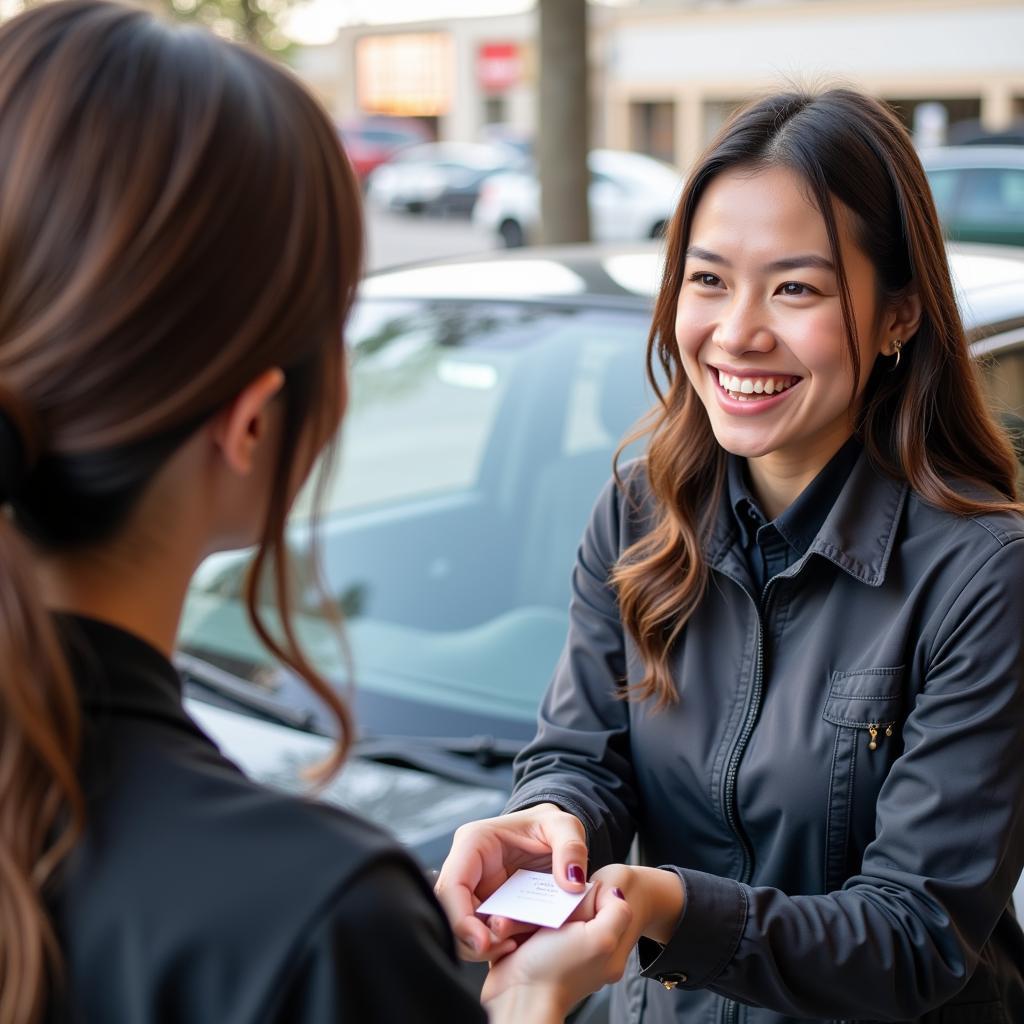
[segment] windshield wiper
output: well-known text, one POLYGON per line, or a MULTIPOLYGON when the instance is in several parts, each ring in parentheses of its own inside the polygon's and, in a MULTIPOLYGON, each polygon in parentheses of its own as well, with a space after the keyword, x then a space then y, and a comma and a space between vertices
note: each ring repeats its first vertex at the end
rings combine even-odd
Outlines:
MULTIPOLYGON (((372 734, 357 738, 351 753, 367 760, 413 769, 463 782, 479 785, 484 774, 509 767, 523 745, 523 741, 484 735, 451 738, 447 737, 372 734)), ((178 650, 172 659, 184 679, 268 720, 309 733, 324 735, 317 727, 317 715, 311 710, 292 707, 258 691, 252 682, 193 654, 178 650)))
POLYGON ((292 708, 258 692, 252 682, 231 673, 203 659, 178 650, 173 657, 173 662, 183 677, 231 701, 278 723, 307 732, 314 732, 315 716, 311 711, 292 708))
POLYGON ((453 738, 421 736, 371 734, 360 738, 353 749, 363 757, 372 757, 393 753, 398 757, 412 749, 425 749, 462 757, 473 761, 485 768, 511 763, 524 745, 523 741, 499 738, 487 735, 453 738))
POLYGON ((521 741, 508 740, 487 736, 449 739, 437 737, 397 736, 371 736, 359 739, 353 746, 353 754, 361 758, 398 767, 405 767, 470 785, 494 784, 496 780, 509 774, 512 761, 523 745, 521 741))

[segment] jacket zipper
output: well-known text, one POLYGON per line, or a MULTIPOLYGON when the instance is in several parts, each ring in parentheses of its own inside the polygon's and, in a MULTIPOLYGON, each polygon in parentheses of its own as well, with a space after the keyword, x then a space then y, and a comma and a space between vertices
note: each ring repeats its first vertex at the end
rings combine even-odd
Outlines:
MULTIPOLYGON (((745 884, 749 883, 752 870, 753 854, 750 844, 739 823, 736 794, 736 786, 739 766, 759 714, 762 699, 765 655, 764 629, 765 617, 753 594, 735 577, 730 577, 738 584, 754 605, 757 621, 757 657, 753 684, 740 734, 729 760, 725 782, 724 804, 727 822, 739 842, 743 857, 739 881, 745 884)), ((740 1006, 735 1000, 726 1000, 723 1006, 722 1024, 736 1024, 740 1006)), ((772 580, 768 580, 762 593, 762 604, 766 612, 772 580)))

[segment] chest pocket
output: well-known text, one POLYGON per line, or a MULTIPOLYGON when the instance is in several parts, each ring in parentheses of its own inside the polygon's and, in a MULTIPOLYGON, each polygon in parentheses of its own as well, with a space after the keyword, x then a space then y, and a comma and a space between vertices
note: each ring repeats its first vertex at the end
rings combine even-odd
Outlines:
POLYGON ((899 667, 833 672, 822 718, 836 728, 830 775, 825 858, 825 893, 838 889, 847 878, 858 871, 864 849, 874 837, 877 796, 883 782, 902 745, 900 731, 903 709, 902 679, 905 669, 899 667))

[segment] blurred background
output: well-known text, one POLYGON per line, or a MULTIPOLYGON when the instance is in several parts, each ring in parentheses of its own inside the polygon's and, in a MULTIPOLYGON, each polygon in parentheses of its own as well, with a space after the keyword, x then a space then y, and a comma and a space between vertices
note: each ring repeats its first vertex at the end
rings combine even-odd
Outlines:
MULTIPOLYGON (((961 240, 1024 245, 1024 0, 180 0, 178 0, 147 0, 151 5, 265 49, 289 65, 309 84, 334 117, 370 201, 370 267, 533 242, 645 238, 661 232, 684 172, 734 109, 752 97, 790 83, 812 87, 838 82, 860 87, 891 103, 914 134, 951 235, 961 240), (541 180, 552 201, 542 207, 541 180)), ((0 18, 23 8, 27 0, 0 0, 0 18)))

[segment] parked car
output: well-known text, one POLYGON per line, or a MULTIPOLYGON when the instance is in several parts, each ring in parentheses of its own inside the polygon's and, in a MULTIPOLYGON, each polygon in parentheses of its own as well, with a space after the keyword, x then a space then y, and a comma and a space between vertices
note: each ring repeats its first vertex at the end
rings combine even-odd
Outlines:
POLYGON ((950 125, 947 132, 946 141, 948 145, 1024 145, 1024 118, 1017 118, 1003 129, 991 130, 979 119, 962 120, 950 125))
MULTIPOLYGON (((588 155, 590 182, 588 194, 592 237, 596 242, 635 241, 661 237, 675 207, 682 185, 682 175, 677 169, 645 155, 621 151, 598 149, 588 155)), ((498 233, 505 247, 517 247, 534 240, 540 220, 540 186, 533 167, 525 167, 516 173, 496 175, 485 183, 473 212, 474 222, 488 230, 498 233)))
POLYGON ((404 148, 429 141, 431 137, 429 132, 420 122, 410 119, 386 116, 367 116, 349 119, 341 124, 340 133, 343 145, 357 175, 362 182, 378 166, 404 148))
POLYGON ((949 238, 956 241, 1024 246, 1024 147, 971 145, 938 148, 922 152, 921 156, 944 228, 949 238))
MULTIPOLYGON (((357 811, 390 829, 430 867, 440 866, 458 824, 500 812, 510 788, 510 759, 533 732, 537 707, 555 667, 567 629, 570 571, 590 507, 608 476, 615 446, 651 402, 643 372, 645 341, 662 262, 656 246, 534 250, 379 273, 365 280, 348 334, 353 366, 350 407, 320 529, 326 587, 344 609, 354 668, 352 697, 361 737, 345 770, 316 797, 357 811)), ((186 677, 189 712, 244 770, 271 786, 308 793, 304 772, 330 750, 331 722, 292 674, 272 665, 248 623, 241 598, 249 552, 214 555, 201 566, 190 590, 181 627, 179 665, 186 677)), ((974 350, 982 358, 992 399, 1004 414, 1024 414, 1024 259, 990 247, 954 248, 951 257, 974 350)), ((343 689, 350 670, 314 589, 312 571, 303 559, 309 537, 309 491, 295 508, 287 535, 299 570, 299 633, 321 669, 343 689)), ((601 994, 587 1003, 577 1020, 597 1024, 605 1010, 601 994)))
POLYGON ((476 202, 483 183, 493 175, 519 168, 527 160, 519 149, 500 143, 473 143, 443 142, 414 146, 398 152, 388 161, 378 166, 367 179, 367 200, 378 207, 415 212, 468 215, 476 202))

